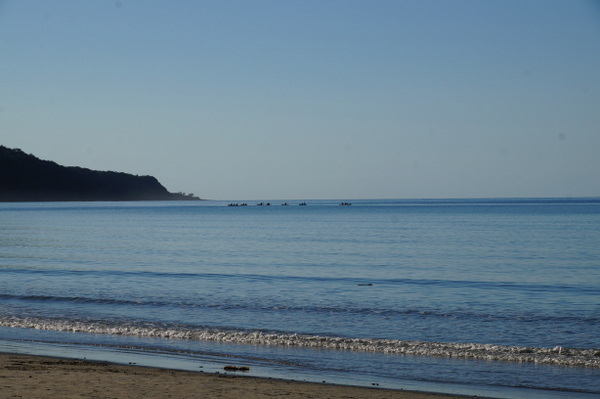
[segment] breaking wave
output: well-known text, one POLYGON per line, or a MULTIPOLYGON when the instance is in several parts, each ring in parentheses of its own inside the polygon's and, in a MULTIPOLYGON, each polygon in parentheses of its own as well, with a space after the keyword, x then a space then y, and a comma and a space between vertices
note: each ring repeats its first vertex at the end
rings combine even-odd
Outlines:
POLYGON ((214 328, 193 328, 186 326, 169 326, 146 323, 137 325, 103 322, 69 321, 54 319, 5 317, 0 319, 0 327, 10 327, 69 332, 168 339, 197 340, 227 343, 267 346, 280 346, 369 352, 387 354, 486 360, 491 361, 523 362, 564 366, 600 368, 600 349, 588 349, 568 348, 557 346, 552 348, 498 345, 490 344, 411 341, 388 339, 334 337, 313 335, 254 331, 233 330, 214 328))

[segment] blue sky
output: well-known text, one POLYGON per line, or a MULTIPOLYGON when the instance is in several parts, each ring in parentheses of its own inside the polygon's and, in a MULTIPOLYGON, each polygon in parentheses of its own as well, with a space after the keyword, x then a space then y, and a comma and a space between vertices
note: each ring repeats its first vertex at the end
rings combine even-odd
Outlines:
POLYGON ((170 191, 192 192, 206 199, 387 198, 600 196, 600 1, 550 0, 456 1, 438 0, 171 1, 0 0, 0 143, 62 164, 156 176, 170 191))

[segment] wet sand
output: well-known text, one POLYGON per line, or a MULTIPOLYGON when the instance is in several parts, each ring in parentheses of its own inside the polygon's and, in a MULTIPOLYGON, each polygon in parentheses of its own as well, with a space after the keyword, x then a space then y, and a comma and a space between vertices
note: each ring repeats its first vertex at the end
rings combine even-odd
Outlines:
POLYGON ((101 399, 142 398, 146 399, 225 398, 240 398, 251 399, 279 397, 289 399, 303 398, 344 399, 362 398, 367 399, 439 399, 466 398, 461 396, 390 390, 279 380, 244 376, 244 372, 232 371, 215 374, 112 364, 92 361, 7 354, 0 353, 0 398, 5 399, 21 398, 36 399, 59 398, 64 399, 79 398, 101 399))

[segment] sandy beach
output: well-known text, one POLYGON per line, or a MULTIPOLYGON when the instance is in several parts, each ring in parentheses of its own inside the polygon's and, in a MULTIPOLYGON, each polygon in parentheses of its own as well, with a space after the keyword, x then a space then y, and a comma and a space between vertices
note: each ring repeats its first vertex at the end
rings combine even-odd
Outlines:
POLYGON ((378 399, 440 399, 465 398, 460 396, 333 385, 279 380, 244 376, 242 372, 224 372, 220 374, 213 374, 124 365, 118 365, 92 361, 7 354, 0 354, 0 399, 26 398, 31 399, 60 398, 64 399, 77 398, 109 399, 134 398, 154 399, 173 398, 181 399, 188 398, 241 398, 250 399, 283 397, 287 399, 304 398, 350 399, 355 398, 378 399))

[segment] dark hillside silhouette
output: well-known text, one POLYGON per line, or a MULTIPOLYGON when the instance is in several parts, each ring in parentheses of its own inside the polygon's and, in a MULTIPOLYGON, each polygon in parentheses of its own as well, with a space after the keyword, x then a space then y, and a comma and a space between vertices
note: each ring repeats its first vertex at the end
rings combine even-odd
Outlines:
POLYGON ((182 200, 199 199, 191 194, 171 193, 152 176, 138 176, 125 173, 108 171, 97 171, 79 167, 68 167, 59 165, 55 162, 42 160, 19 149, 11 149, 0 145, 0 201, 124 201, 147 200, 182 200))

